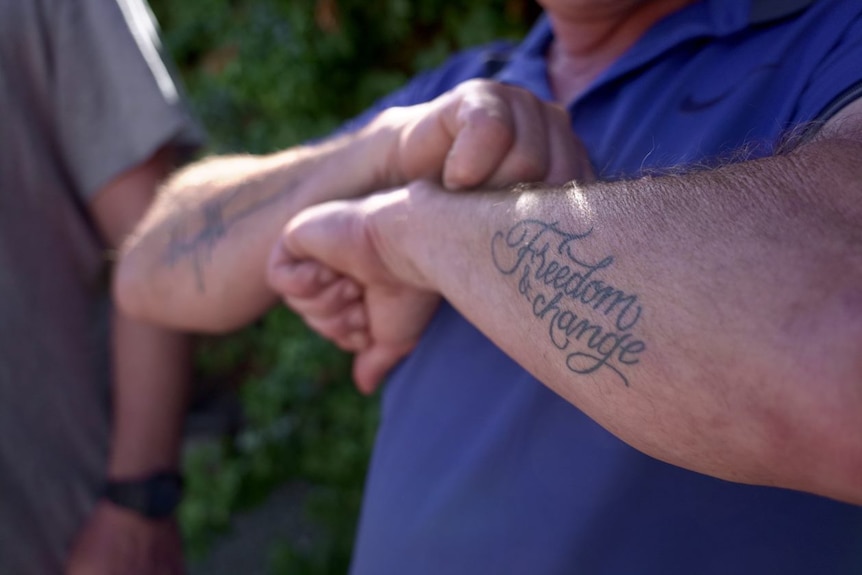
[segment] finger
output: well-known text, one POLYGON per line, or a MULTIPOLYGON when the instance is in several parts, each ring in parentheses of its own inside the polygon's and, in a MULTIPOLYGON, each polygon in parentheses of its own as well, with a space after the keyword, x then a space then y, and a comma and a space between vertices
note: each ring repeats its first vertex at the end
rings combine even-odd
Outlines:
POLYGON ((409 189, 400 189, 371 195, 358 200, 328 202, 305 209, 289 222, 283 237, 287 250, 296 257, 320 261, 335 271, 354 278, 362 285, 403 283, 422 280, 411 267, 404 265, 404 254, 390 236, 377 234, 372 227, 373 215, 383 213, 387 210, 398 210, 409 197, 409 189), (391 259, 385 263, 381 256, 384 252, 391 259), (401 278, 395 272, 406 274, 401 278))
POLYGON ((522 182, 543 181, 549 164, 549 144, 548 139, 549 127, 546 121, 545 109, 548 105, 525 91, 518 90, 510 93, 512 100, 511 108, 514 120, 515 132, 515 140, 504 159, 484 184, 493 187, 500 187, 522 182))
POLYGON ((301 297, 314 297, 321 292, 326 290, 343 278, 329 267, 315 260, 304 260, 292 265, 286 265, 273 269, 273 287, 278 287, 280 293, 286 296, 301 297))
POLYGON ((310 259, 298 259, 292 256, 285 248, 283 242, 278 242, 271 252, 267 267, 267 280, 271 288, 285 297, 313 297, 341 278, 334 270, 318 261, 310 259))
POLYGON ((341 313, 345 308, 359 299, 362 294, 360 286, 353 280, 347 277, 342 277, 322 290, 308 297, 297 297, 289 296, 284 298, 285 303, 298 314, 325 317, 331 316, 341 313))
POLYGON ((416 341, 405 345, 393 346, 387 346, 375 345, 357 354, 354 359, 352 369, 355 385, 360 392, 366 395, 372 394, 379 386, 385 377, 414 346, 416 341))
POLYGON ((357 260, 356 247, 362 247, 362 215, 358 201, 332 201, 310 207, 302 211, 289 221, 281 238, 282 249, 296 259, 321 261, 332 270, 348 273, 358 264, 357 260))
POLYGON ((550 155, 549 164, 544 179, 548 183, 561 184, 574 180, 584 183, 595 181, 595 177, 589 157, 585 147, 572 132, 569 114, 560 106, 546 106, 544 111, 548 128, 548 136, 550 155))
POLYGON ((368 319, 363 302, 355 302, 336 315, 326 316, 305 315, 301 317, 309 327, 327 339, 337 342, 345 339, 353 332, 366 330, 368 326, 368 319))
POLYGON ((334 344, 344 351, 352 353, 357 353, 366 350, 371 344, 371 334, 366 330, 356 330, 343 337, 332 340, 334 344))
POLYGON ((453 90, 433 101, 411 107, 411 111, 419 118, 403 128, 401 133, 397 157, 392 163, 399 169, 395 179, 395 184, 404 184, 417 179, 441 180, 445 160, 458 130, 441 119, 445 116, 452 115, 460 100, 453 90))
POLYGON ((454 139, 445 161, 442 177, 443 186, 450 189, 460 189, 474 187, 485 181, 495 171, 508 153, 515 140, 515 119, 509 103, 502 94, 500 86, 492 87, 487 84, 470 84, 462 93, 460 100, 445 110, 441 117, 441 122, 454 139))

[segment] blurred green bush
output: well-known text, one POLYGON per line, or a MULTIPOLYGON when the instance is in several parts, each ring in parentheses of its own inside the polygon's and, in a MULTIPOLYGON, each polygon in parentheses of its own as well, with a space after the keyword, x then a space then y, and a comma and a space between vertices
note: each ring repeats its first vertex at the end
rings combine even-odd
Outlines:
MULTIPOLYGON (((452 51, 498 38, 521 36, 539 11, 529 0, 366 0, 149 0, 161 26, 163 40, 184 81, 194 108, 210 135, 210 152, 268 153, 325 134, 367 107, 373 100, 398 87, 419 70, 438 64, 452 51)), ((239 435, 189 451, 185 464, 189 493, 179 513, 190 555, 199 555, 238 510, 262 502, 275 487, 289 480, 313 485, 307 512, 321 529, 311 548, 295 549, 286 544, 276 550, 273 572, 301 574, 345 573, 348 565, 364 477, 377 420, 377 401, 360 397, 349 383, 349 358, 308 331, 294 315, 278 309, 239 334, 205 341, 197 359, 202 377, 237 382, 247 423, 239 435)))

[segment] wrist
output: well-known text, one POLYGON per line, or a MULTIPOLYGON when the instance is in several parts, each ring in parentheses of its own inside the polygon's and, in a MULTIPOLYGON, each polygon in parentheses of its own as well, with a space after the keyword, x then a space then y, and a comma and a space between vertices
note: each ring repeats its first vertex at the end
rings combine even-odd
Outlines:
POLYGON ((438 237, 445 228, 436 216, 440 207, 436 205, 449 194, 433 184, 418 180, 403 188, 369 197, 366 202, 367 231, 383 264, 399 281, 416 288, 429 291, 437 291, 427 264, 435 251, 438 237))
POLYGON ((404 185, 409 181, 402 164, 400 149, 401 140, 407 118, 404 108, 394 107, 385 110, 360 131, 358 135, 361 140, 359 148, 364 164, 363 168, 367 170, 370 165, 371 180, 369 184, 369 191, 372 192, 404 185))
POLYGON ((142 476, 119 479, 109 478, 104 485, 102 492, 102 498, 114 505, 133 512, 148 519, 162 519, 173 515, 182 498, 184 483, 182 476, 176 471, 166 470, 142 476))
POLYGON ((299 160, 291 157, 292 164, 305 164, 297 181, 296 193, 291 195, 287 210, 288 220, 306 208, 330 201, 345 200, 366 196, 397 185, 399 181, 398 170, 394 160, 397 155, 398 127, 383 117, 389 115, 385 112, 380 116, 355 132, 305 148, 299 160))

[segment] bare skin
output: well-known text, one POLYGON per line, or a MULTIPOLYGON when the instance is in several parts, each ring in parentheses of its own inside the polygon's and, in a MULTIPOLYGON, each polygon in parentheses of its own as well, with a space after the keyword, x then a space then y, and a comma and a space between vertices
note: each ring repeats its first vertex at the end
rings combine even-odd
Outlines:
MULTIPOLYGON (((546 0, 542 3, 555 30, 555 40, 549 51, 549 78, 557 101, 563 103, 573 100, 608 66, 635 43, 645 31, 657 21, 687 4, 690 0, 569 1, 546 0)), ((390 334, 372 340, 365 331, 370 321, 379 325, 391 325, 389 314, 369 318, 357 301, 345 302, 331 297, 336 290, 331 288, 324 297, 318 297, 319 286, 312 281, 311 269, 319 269, 306 262, 295 262, 306 269, 305 275, 286 278, 270 273, 269 281, 283 296, 285 303, 303 316, 308 325, 346 350, 358 352, 354 363, 353 376, 360 390, 370 394, 385 373, 413 348, 424 326, 417 326, 410 342, 402 341, 396 344, 390 334)), ((542 142, 543 136, 533 127, 541 124, 522 115, 521 129, 515 131, 524 142, 542 142)), ((553 182, 555 178, 506 179, 514 170, 500 170, 503 177, 490 177, 483 185, 489 188, 519 181, 544 181, 553 182)), ((429 318, 434 307, 428 295, 421 299, 416 295, 400 294, 406 300, 415 301, 414 308, 423 310, 429 318)), ((573 163, 570 168, 573 179, 584 172, 584 167, 573 163)), ((534 144, 526 146, 541 155, 549 152, 546 148, 534 144)), ((339 275, 327 272, 327 277, 338 279, 341 285, 346 281, 339 275)), ((288 253, 273 253, 273 258, 289 258, 288 253)), ((477 144, 472 140, 464 140, 464 148, 477 144)), ((417 141, 423 141, 424 134, 416 133, 417 141)), ((278 269, 271 259, 270 270, 278 269)), ((350 293, 356 293, 356 286, 351 286, 350 293)), ((371 297, 379 297, 375 291, 371 297)))
MULTIPOLYGON (((303 208, 323 201, 360 196, 422 178, 437 180, 450 189, 467 189, 482 183, 495 186, 521 181, 562 182, 570 178, 593 179, 591 167, 581 144, 571 133, 564 109, 542 102, 525 90, 484 81, 471 81, 425 105, 386 110, 361 131, 312 147, 297 148, 265 157, 242 156, 208 159, 183 171, 164 186, 147 216, 125 245, 114 289, 120 306, 133 317, 188 330, 224 332, 247 324, 278 300, 265 280, 266 259, 284 223, 303 208)), ((309 281, 328 287, 337 278, 310 264, 302 271, 309 281)), ((349 303, 359 292, 340 279, 340 287, 330 290, 330 295, 349 303)), ((348 342, 339 342, 350 350, 356 347, 348 342)))
MULTIPOLYGON (((862 347, 862 261, 856 248, 862 241, 862 186, 862 102, 856 102, 833 119, 816 140, 786 155, 689 175, 522 191, 455 195, 426 182, 362 200, 330 203, 308 209, 289 222, 271 260, 272 284, 287 295, 307 287, 292 279, 291 263, 308 259, 321 262, 361 283, 369 318, 367 339, 397 342, 399 330, 407 342, 427 319, 410 309, 409 290, 441 293, 470 321, 537 378, 629 444, 663 461, 729 480, 804 490, 855 503, 862 504, 862 347), (690 202, 673 201, 683 194, 690 202)), ((359 372, 362 388, 372 389, 380 380, 359 372)))
POLYGON ((692 0, 543 0, 539 2, 545 9, 555 33, 555 38, 548 55, 549 78, 557 102, 570 102, 589 86, 595 78, 626 51, 656 22, 692 2, 692 0))
MULTIPOLYGON (((422 156, 424 149, 400 146, 424 119, 452 117, 428 106, 388 112, 352 138, 267 159, 217 160, 207 168, 223 167, 224 180, 201 173, 168 186, 157 208, 128 247, 118 294, 126 309, 143 317, 203 329, 229 329, 246 322, 274 302, 274 289, 324 334, 361 354, 384 343, 384 352, 358 373, 361 387, 371 390, 399 352, 410 347, 429 314, 426 302, 441 293, 504 350, 539 379, 624 440, 660 459, 727 479, 791 487, 859 503, 862 462, 860 370, 859 242, 859 122, 848 108, 817 141, 791 154, 690 176, 502 192, 452 194, 431 183, 419 183, 368 199, 328 203, 292 218, 269 260, 270 289, 258 284, 255 274, 267 259, 268 243, 285 219, 320 201, 355 197, 427 176, 455 188, 448 165, 460 131, 422 169, 406 170, 401 160, 422 156), (270 217, 218 227, 204 216, 209 198, 230 199, 233 192, 271 210, 270 217), (178 236, 186 250, 168 267, 163 262, 178 236), (673 201, 682 190, 696 201, 681 206, 673 201), (192 257, 205 238, 205 259, 192 257), (602 283, 574 281, 594 273, 602 283), (260 193, 239 193, 238 181, 260 193), (262 201, 285 189, 284 200, 262 201), (532 265, 525 278, 521 253, 532 265), (719 335, 705 339, 703 324, 719 335), (570 259, 549 259, 550 249, 570 259), (299 178, 283 186, 285 173, 299 178)), ((558 100, 569 101, 648 26, 680 6, 680 2, 587 1, 567 3, 545 2, 559 39, 550 52, 551 80, 558 100), (579 79, 566 84, 566 69, 579 79), (591 42, 577 43, 579 30, 591 42)), ((555 180, 544 174, 510 173, 500 181, 555 180)), ((492 169, 460 186, 491 179, 492 169)), ((510 129, 517 147, 523 135, 510 129)))
MULTIPOLYGON (((592 170, 579 142, 573 141, 563 110, 541 104, 523 91, 507 89, 505 95, 495 95, 485 82, 470 82, 426 105, 389 110, 357 134, 316 147, 295 149, 267 157, 229 157, 208 160, 183 172, 164 187, 148 217, 125 246, 116 293, 120 305, 134 316, 195 331, 229 331, 250 322, 276 301, 259 270, 264 267, 269 249, 283 223, 302 208, 327 200, 355 197, 423 178, 441 181, 450 190, 480 185, 494 187, 520 181, 557 181, 565 170, 566 177, 591 180, 592 170)), ((677 0, 642 2, 545 2, 545 8, 564 39, 553 46, 551 56, 552 81, 559 102, 569 101, 605 66, 636 41, 642 31, 684 3, 677 0)), ((328 287, 325 306, 349 307, 352 311, 344 316, 357 327, 367 322, 356 299, 357 287, 316 265, 302 265, 303 275, 315 290, 328 287)), ((318 304, 293 296, 287 303, 303 314, 311 326, 325 334, 341 330, 313 312, 318 304)), ((333 340, 344 349, 359 350, 369 342, 354 331, 353 335, 333 340)), ((382 372, 406 348, 371 361, 373 371, 382 372)), ((428 297, 423 307, 433 308, 428 297)))

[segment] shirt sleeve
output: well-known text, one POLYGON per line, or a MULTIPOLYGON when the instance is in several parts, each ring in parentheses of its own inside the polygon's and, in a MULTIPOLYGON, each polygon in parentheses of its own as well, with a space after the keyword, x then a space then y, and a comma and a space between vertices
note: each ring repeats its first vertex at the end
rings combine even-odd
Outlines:
POLYGON ((202 143, 203 133, 184 103, 181 89, 161 51, 154 18, 144 0, 61 0, 54 3, 55 10, 49 21, 52 65, 52 102, 59 152, 78 191, 86 201, 113 178, 145 160, 164 145, 173 145, 186 152, 202 143))
POLYGON ((828 20, 822 23, 822 30, 828 34, 831 44, 816 67, 800 97, 798 111, 801 120, 813 120, 819 123, 826 121, 845 106, 862 96, 862 5, 854 1, 847 0, 835 2, 824 2, 821 8, 821 18, 828 20))

